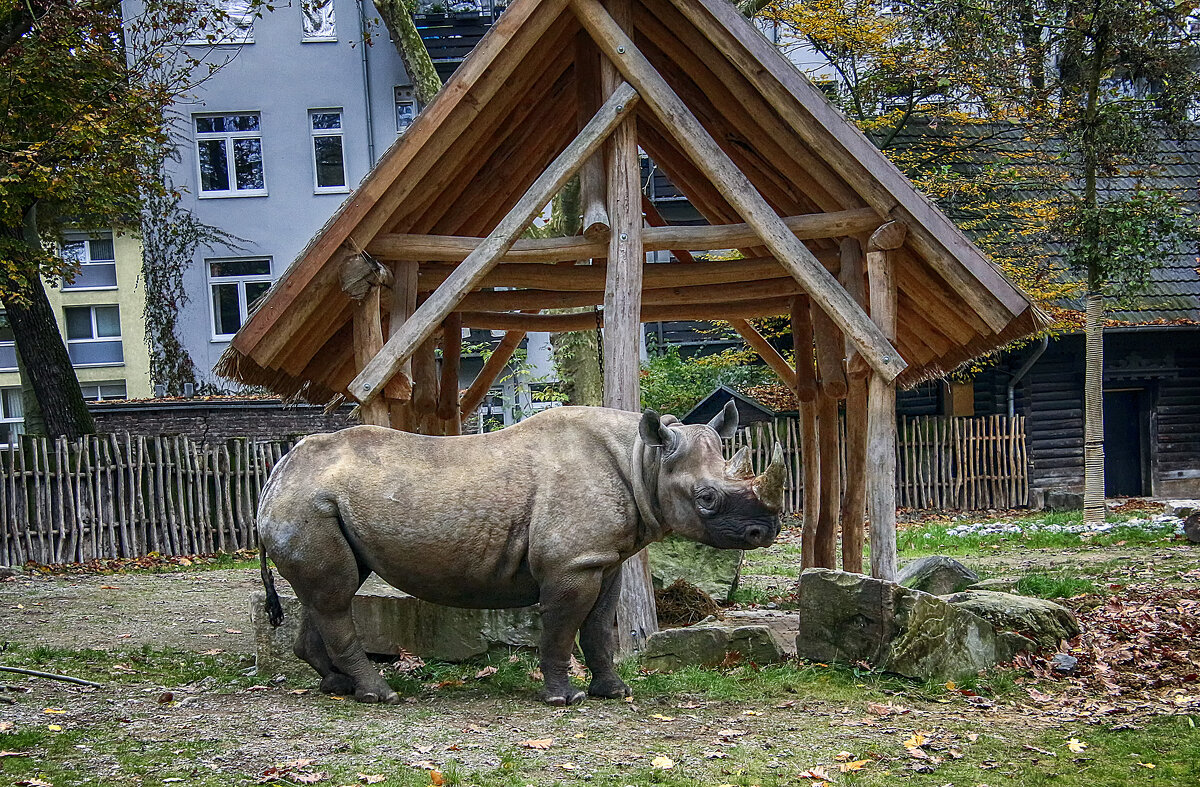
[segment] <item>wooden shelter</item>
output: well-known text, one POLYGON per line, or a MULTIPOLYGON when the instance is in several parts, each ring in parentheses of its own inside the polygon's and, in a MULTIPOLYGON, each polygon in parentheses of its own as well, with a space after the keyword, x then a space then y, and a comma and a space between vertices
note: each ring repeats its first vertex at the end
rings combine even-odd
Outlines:
POLYGON ((232 379, 314 402, 343 395, 359 402, 363 421, 434 434, 456 434, 526 332, 603 328, 606 405, 637 410, 639 322, 669 319, 727 319, 797 394, 805 426, 806 558, 809 564, 833 565, 837 526, 845 528, 844 568, 861 571, 864 506, 872 524, 872 573, 889 578, 895 574, 894 488, 895 386, 923 380, 1035 330, 1042 319, 1024 296, 726 0, 515 0, 450 80, 278 282, 234 339, 218 370, 232 379), (709 221, 709 226, 665 226, 639 189, 639 147, 656 162, 709 221), (585 232, 580 238, 520 239, 533 219, 576 172, 581 178, 585 232), (461 326, 508 332, 476 381, 461 398, 456 383, 461 326), (794 369, 746 320, 790 314, 800 361, 794 369), (839 489, 836 463, 840 399, 847 412, 847 489, 839 489), (689 250, 740 249, 743 260, 695 262, 689 250), (645 251, 673 250, 677 263, 646 265, 645 251), (566 307, 596 307, 581 313, 548 312, 566 307), (441 375, 434 359, 439 340, 443 351, 441 375))

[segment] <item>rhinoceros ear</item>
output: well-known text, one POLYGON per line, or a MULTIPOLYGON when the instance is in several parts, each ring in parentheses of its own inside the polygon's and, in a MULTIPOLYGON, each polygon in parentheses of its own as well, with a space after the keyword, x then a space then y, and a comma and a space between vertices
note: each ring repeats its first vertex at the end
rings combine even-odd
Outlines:
POLYGON ((718 432, 721 438, 726 439, 733 437, 737 430, 739 425, 739 416, 734 399, 730 399, 720 412, 710 421, 708 425, 718 432))
POLYGON ((674 430, 670 429, 667 422, 654 410, 647 408, 643 413, 639 426, 639 433, 643 442, 648 446, 663 446, 667 454, 675 448, 680 438, 674 430))

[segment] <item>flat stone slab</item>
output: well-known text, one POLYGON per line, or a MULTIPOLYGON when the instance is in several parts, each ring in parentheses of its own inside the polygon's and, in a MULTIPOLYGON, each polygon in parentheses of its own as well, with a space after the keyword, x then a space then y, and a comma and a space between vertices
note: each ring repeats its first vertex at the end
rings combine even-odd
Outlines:
MULTIPOLYGON (((531 648, 537 646, 541 632, 539 607, 494 610, 453 608, 425 602, 394 588, 372 575, 356 595, 352 609, 357 629, 365 650, 372 655, 393 656, 402 650, 424 658, 455 662, 480 656, 495 648, 531 648)), ((260 666, 281 659, 295 660, 291 650, 300 623, 301 605, 294 595, 279 595, 285 615, 284 624, 277 629, 271 627, 265 611, 265 593, 253 593, 251 608, 260 666)))
POLYGON ((759 665, 779 662, 784 659, 786 650, 782 636, 768 625, 731 625, 712 623, 658 631, 649 637, 641 661, 642 668, 659 671, 673 671, 688 666, 719 666, 734 656, 739 662, 752 662, 759 665))

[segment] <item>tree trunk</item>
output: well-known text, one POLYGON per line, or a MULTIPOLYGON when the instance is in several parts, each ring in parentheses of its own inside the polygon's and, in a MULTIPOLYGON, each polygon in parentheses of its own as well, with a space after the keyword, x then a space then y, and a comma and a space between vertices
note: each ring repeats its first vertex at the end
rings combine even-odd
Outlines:
POLYGON ((1103 394, 1103 361, 1104 301, 1101 292, 1088 292, 1087 298, 1085 332, 1085 393, 1084 494, 1084 522, 1090 526, 1102 524, 1106 517, 1105 496, 1105 468, 1103 394))
POLYGON ((412 17, 412 10, 406 0, 375 0, 375 6, 390 35, 414 88, 419 110, 428 105, 442 87, 442 81, 435 68, 412 17))
MULTIPOLYGON (((0 283, 0 299, 3 303, 27 380, 35 395, 43 417, 46 434, 53 436, 64 435, 71 439, 94 432, 94 423, 86 404, 41 278, 33 271, 22 281, 9 279, 0 283)), ((42 251, 36 224, 36 208, 32 207, 26 213, 24 226, 5 228, 8 237, 21 239, 31 251, 31 256, 42 251)))

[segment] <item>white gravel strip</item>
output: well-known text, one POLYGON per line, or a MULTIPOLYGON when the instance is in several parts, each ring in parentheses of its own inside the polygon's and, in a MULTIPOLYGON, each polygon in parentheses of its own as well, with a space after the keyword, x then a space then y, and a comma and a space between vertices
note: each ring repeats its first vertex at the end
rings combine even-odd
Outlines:
MULTIPOLYGON (((1060 533, 1106 533, 1118 528, 1134 528, 1149 532, 1157 532, 1170 528, 1178 535, 1183 535, 1183 518, 1164 514, 1158 514, 1147 518, 1136 518, 1120 522, 1107 522, 1094 526, 1083 524, 1056 524, 1036 521, 1013 522, 1009 521, 971 522, 954 526, 946 531, 946 536, 957 537, 988 535, 1016 535, 1035 532, 1060 533)), ((932 538, 935 534, 927 533, 924 538, 932 538)))

